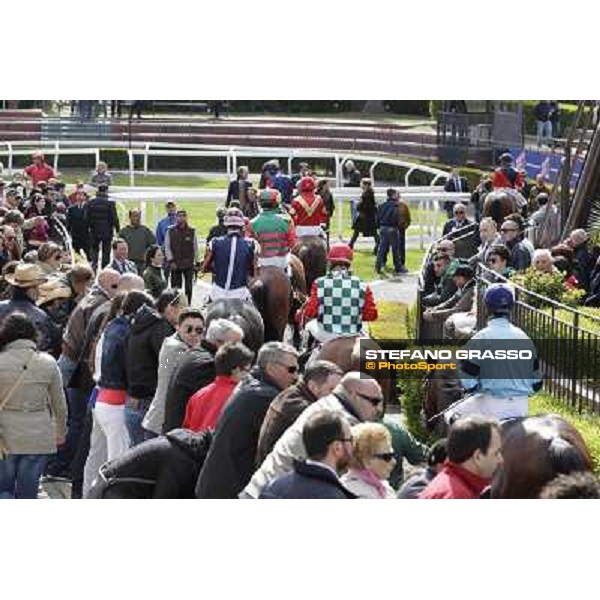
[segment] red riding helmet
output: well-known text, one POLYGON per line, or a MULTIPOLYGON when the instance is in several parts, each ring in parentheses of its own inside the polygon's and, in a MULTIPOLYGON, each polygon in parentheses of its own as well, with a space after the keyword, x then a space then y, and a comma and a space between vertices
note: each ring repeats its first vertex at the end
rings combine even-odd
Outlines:
POLYGON ((349 245, 341 243, 330 245, 329 253, 327 258, 329 262, 336 263, 342 263, 350 265, 353 259, 353 250, 349 245))
POLYGON ((314 178, 309 176, 305 176, 307 177, 302 177, 298 183, 298 189, 300 193, 309 192, 313 192, 316 186, 314 178))

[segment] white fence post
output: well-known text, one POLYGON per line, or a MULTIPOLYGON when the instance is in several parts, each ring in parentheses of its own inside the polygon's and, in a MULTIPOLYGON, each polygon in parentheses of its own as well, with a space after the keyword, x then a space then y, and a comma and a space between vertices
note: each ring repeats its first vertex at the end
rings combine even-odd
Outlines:
POLYGON ((144 162, 143 167, 144 175, 148 175, 148 169, 149 157, 148 152, 149 154, 150 145, 148 142, 145 146, 144 151, 144 162))
POLYGON ((54 145, 55 152, 54 155, 53 166, 55 173, 58 171, 58 167, 59 149, 59 143, 57 140, 54 145))
POLYGON ((130 179, 130 187, 134 187, 135 183, 134 172, 135 163, 134 165, 134 157, 133 150, 130 149, 126 152, 128 152, 129 163, 130 179))

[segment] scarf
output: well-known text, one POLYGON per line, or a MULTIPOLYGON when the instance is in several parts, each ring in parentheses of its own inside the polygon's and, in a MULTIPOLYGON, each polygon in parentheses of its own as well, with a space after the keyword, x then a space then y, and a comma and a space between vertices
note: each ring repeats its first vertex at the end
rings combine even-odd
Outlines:
POLYGON ((378 494, 381 499, 386 499, 386 489, 381 480, 368 469, 357 469, 356 471, 360 479, 361 479, 366 483, 376 488, 378 494))

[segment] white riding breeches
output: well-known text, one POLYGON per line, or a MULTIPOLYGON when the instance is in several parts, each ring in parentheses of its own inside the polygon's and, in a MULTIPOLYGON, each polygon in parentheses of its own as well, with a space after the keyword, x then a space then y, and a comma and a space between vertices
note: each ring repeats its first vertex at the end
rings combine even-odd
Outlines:
POLYGON ((245 286, 239 288, 227 290, 213 283, 210 292, 210 297, 213 302, 222 299, 239 299, 245 301, 251 301, 251 295, 249 289, 245 286))
POLYGON ((457 403, 446 411, 444 415, 446 422, 450 423, 456 418, 477 414, 494 418, 501 420, 528 416, 528 396, 521 396, 503 397, 493 396, 483 393, 476 393, 462 401, 457 403))

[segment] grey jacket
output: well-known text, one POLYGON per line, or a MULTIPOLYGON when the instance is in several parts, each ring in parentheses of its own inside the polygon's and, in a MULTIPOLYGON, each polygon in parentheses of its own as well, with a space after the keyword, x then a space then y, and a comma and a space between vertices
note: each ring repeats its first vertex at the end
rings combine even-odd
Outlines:
POLYGON ((176 332, 164 340, 159 355, 159 361, 157 385, 153 399, 147 412, 142 424, 144 428, 159 435, 162 433, 165 415, 165 408, 167 393, 172 374, 180 363, 182 357, 189 348, 176 332))
POLYGON ((320 399, 306 408, 295 421, 278 440, 273 449, 253 476, 250 482, 243 491, 252 498, 258 498, 264 487, 279 477, 291 472, 293 468, 294 461, 301 461, 307 458, 306 451, 302 438, 302 432, 304 424, 311 415, 318 411, 325 410, 341 413, 352 427, 360 421, 345 409, 337 395, 331 394, 320 399))
MULTIPOLYGON (((37 352, 21 383, 14 392, 4 408, 0 413, 0 435, 11 454, 51 454, 56 452, 56 436, 65 437, 67 427, 67 407, 63 389, 60 371, 55 360, 47 353, 37 352)), ((0 401, 6 395, 29 361, 36 348, 35 342, 28 340, 16 340, 6 346, 0 354, 0 401)))

